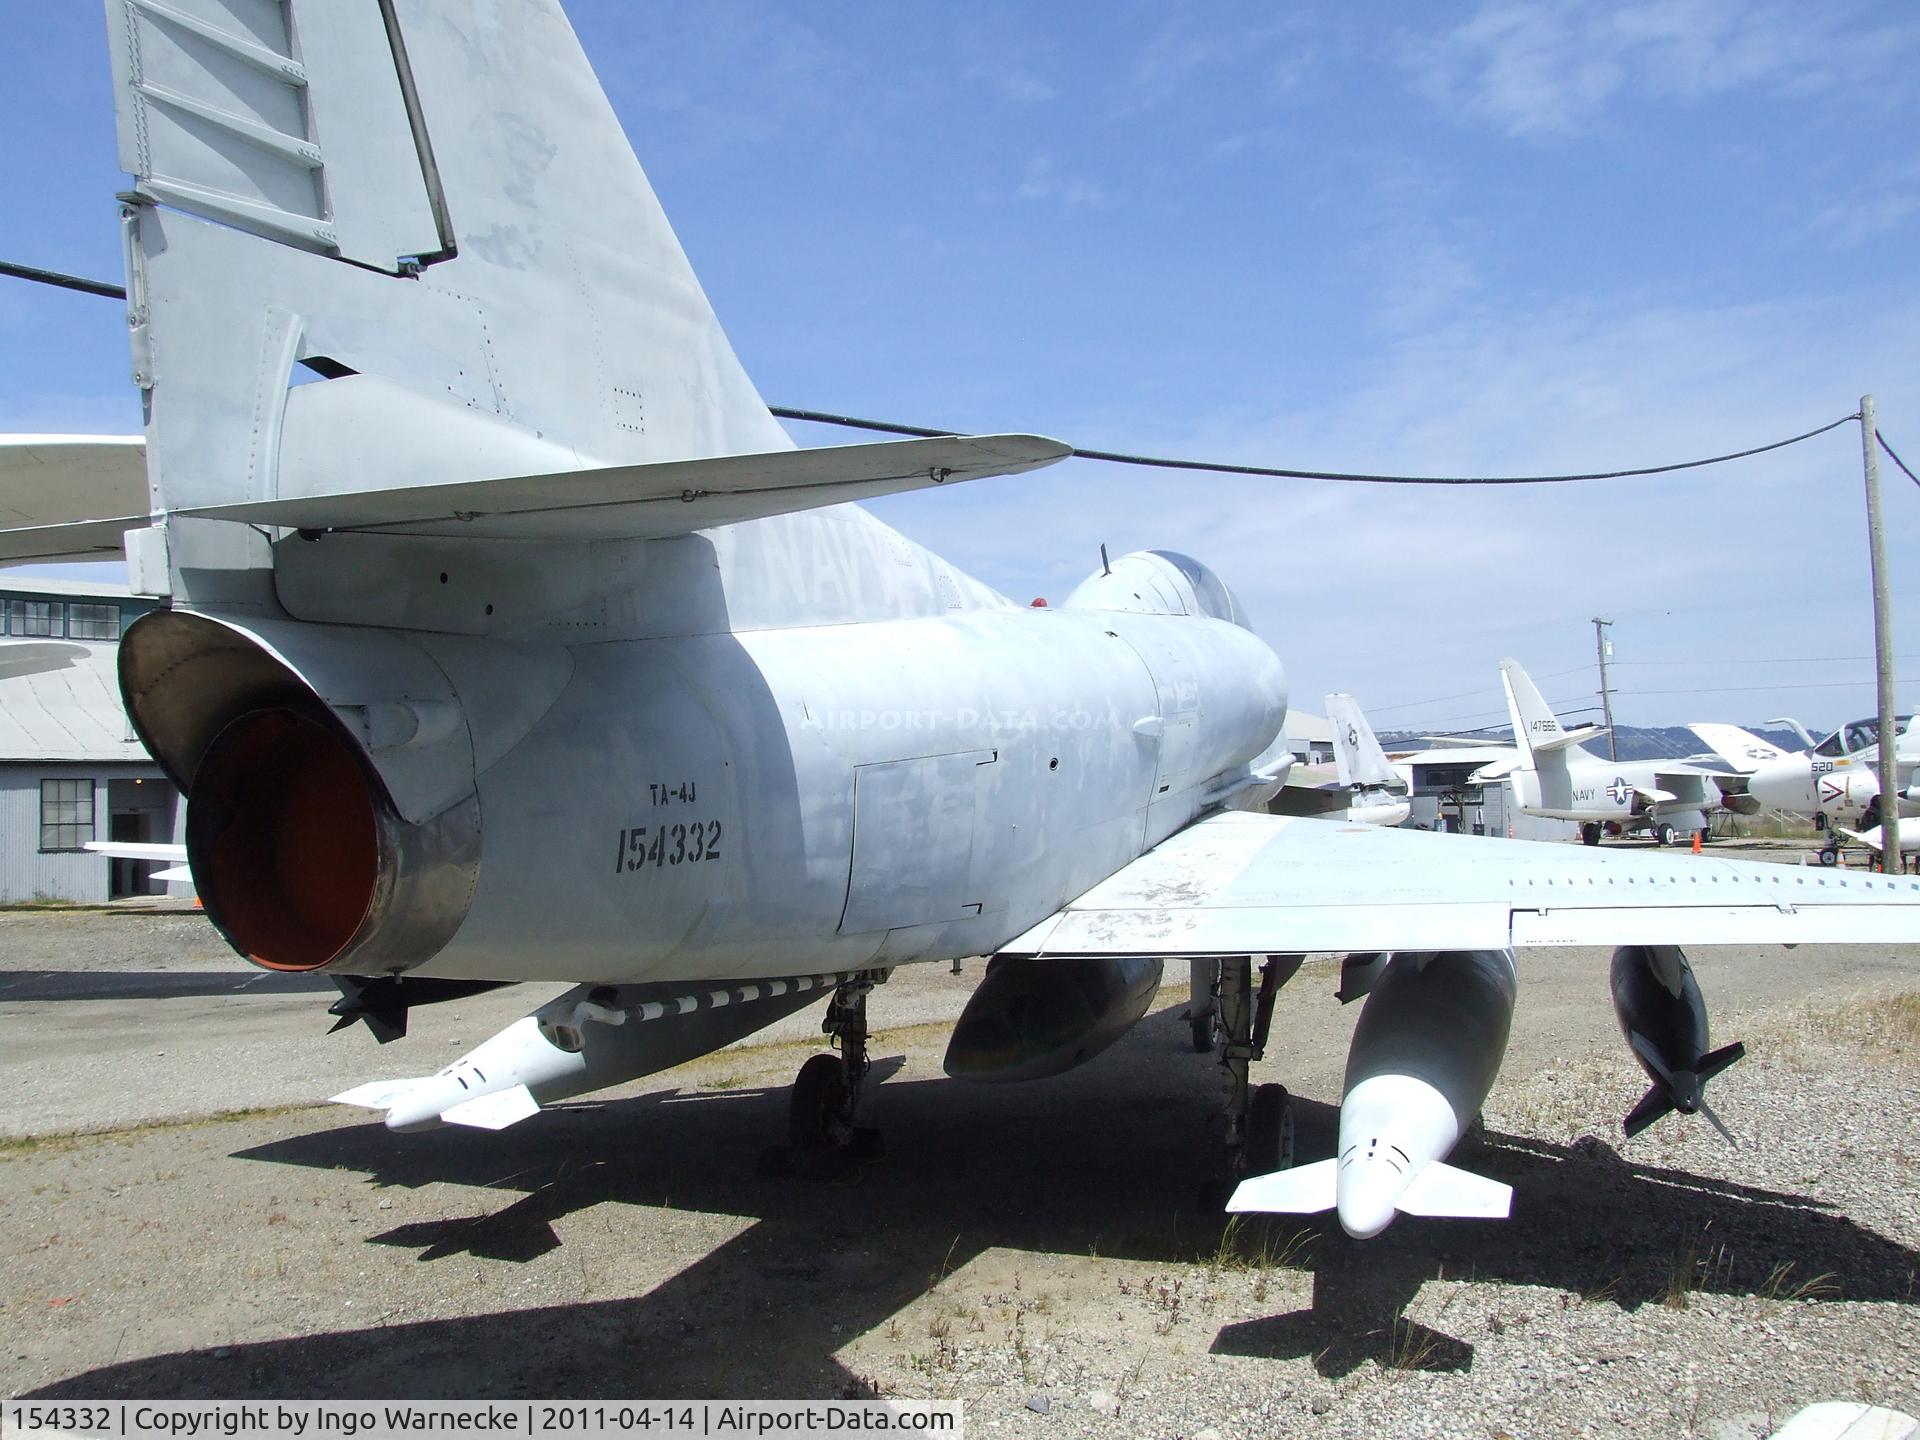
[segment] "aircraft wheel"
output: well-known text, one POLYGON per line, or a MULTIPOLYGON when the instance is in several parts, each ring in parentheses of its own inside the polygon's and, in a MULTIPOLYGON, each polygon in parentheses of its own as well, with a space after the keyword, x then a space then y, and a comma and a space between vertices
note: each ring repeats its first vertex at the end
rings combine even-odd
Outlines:
POLYGON ((1205 1015, 1193 1017, 1189 1020, 1192 1049, 1197 1053, 1210 1053, 1216 1048, 1220 1032, 1220 1023, 1217 1009, 1210 1004, 1205 1015))
POLYGON ((1672 846, 1675 830, 1670 824, 1662 823, 1655 826, 1654 835, 1656 844, 1662 847, 1672 846))
POLYGON ((837 1055, 822 1053, 811 1056, 802 1066, 793 1085, 790 1100, 791 1144, 796 1155, 807 1156, 844 1149, 853 1137, 851 1094, 843 1061, 837 1055))
POLYGON ((1291 1168, 1294 1160, 1294 1125, 1289 1094, 1282 1084, 1262 1084, 1256 1088, 1248 1111, 1245 1159, 1245 1173, 1250 1176, 1291 1168))
POLYGON ((1596 822, 1587 822, 1581 826, 1580 834, 1582 843, 1588 846, 1598 846, 1601 841, 1602 830, 1600 824, 1596 822))
POLYGON ((1819 864, 1824 867, 1832 867, 1838 864, 1839 856, 1839 851, 1837 846, 1829 844, 1822 847, 1818 854, 1819 864))

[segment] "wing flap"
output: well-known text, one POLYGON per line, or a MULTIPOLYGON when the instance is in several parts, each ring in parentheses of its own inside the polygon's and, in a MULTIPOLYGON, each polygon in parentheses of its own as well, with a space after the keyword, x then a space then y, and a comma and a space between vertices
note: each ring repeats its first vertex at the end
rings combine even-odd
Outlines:
POLYGON ((1183 956, 1655 943, 1697 945, 1847 941, 1906 944, 1920 941, 1920 880, 1686 855, 1649 856, 1575 846, 1391 829, 1231 811, 1211 816, 1177 834, 1002 948, 1010 954, 1183 956))

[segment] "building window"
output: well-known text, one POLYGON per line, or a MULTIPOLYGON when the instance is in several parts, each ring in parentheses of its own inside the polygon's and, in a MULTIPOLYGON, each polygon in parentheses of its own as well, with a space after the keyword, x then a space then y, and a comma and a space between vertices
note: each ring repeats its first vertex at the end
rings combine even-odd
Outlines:
POLYGON ((64 627, 64 606, 60 603, 40 601, 14 601, 12 605, 12 633, 19 636, 52 637, 62 635, 64 627))
POLYGON ((76 640, 106 640, 117 639, 119 634, 118 607, 110 604, 75 602, 67 606, 67 637, 76 640))
POLYGON ((40 802, 41 834, 40 848, 43 852, 80 850, 95 838, 94 780, 90 779, 42 780, 40 802))

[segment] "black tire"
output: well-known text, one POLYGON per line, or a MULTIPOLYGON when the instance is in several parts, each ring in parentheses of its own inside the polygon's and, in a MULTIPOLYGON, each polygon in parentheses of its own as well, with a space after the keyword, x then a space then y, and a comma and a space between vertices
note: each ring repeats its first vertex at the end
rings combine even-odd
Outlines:
POLYGON ((1598 822, 1586 822, 1581 827, 1580 832, 1582 843, 1588 846, 1597 846, 1601 843, 1602 827, 1598 822))
POLYGON ((1837 846, 1829 844, 1823 847, 1818 853, 1819 862, 1821 866, 1830 868, 1838 864, 1839 856, 1839 851, 1837 846))
POLYGON ((1675 831, 1671 824, 1661 823, 1654 827, 1654 835, 1655 843, 1661 847, 1670 847, 1673 842, 1675 831))
POLYGON ((1271 1173, 1293 1165, 1294 1131, 1290 1099, 1285 1087, 1278 1084, 1261 1084, 1255 1090, 1248 1110, 1244 1173, 1249 1176, 1271 1173))
POLYGON ((802 1157, 843 1149, 853 1134, 845 1066, 838 1055, 822 1053, 811 1056, 799 1070, 790 1095, 790 1124, 792 1149, 802 1157))
POLYGON ((1217 1013, 1210 1004, 1207 1012, 1203 1015, 1191 1018, 1189 1022, 1192 1049, 1196 1053, 1209 1053, 1216 1048, 1219 1025, 1217 1013))

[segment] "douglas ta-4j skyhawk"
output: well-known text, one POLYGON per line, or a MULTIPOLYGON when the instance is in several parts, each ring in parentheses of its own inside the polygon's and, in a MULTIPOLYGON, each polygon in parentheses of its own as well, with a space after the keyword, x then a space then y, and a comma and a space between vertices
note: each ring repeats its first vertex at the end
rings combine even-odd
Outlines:
POLYGON ((111 0, 130 335, 145 417, 145 463, 119 466, 78 514, 62 469, 100 470, 99 445, 38 441, 33 462, 9 465, 0 558, 127 557, 134 588, 172 599, 122 638, 120 683, 137 732, 187 796, 190 868, 212 923, 254 964, 338 978, 342 1012, 397 1034, 410 1006, 508 981, 574 981, 575 987, 436 1074, 348 1092, 398 1131, 445 1121, 499 1128, 553 1101, 666 1068, 821 999, 836 1053, 810 1058, 792 1090, 791 1144, 815 1152, 853 1143, 867 1070, 868 997, 897 965, 994 956, 952 1037, 948 1069, 983 1082, 1056 1074, 1102 1049, 1145 1013, 1166 961, 1218 962, 1219 1046, 1238 1208, 1329 1209, 1362 1237, 1396 1214, 1504 1215, 1508 1189, 1443 1163, 1496 1077, 1515 999, 1514 947, 1614 944, 1613 1006, 1653 1086, 1634 1117, 1694 1110, 1715 1054, 1683 944, 1920 941, 1920 885, 1904 880, 1428 834, 1266 814, 1287 695, 1280 662, 1212 569, 1166 551, 1125 555, 1048 610, 1018 606, 845 501, 1043 467, 1069 448, 1037 435, 970 435, 796 450, 738 364, 560 8, 551 0, 111 0), (1285 1091, 1249 1083, 1282 985, 1308 951, 1349 954, 1342 994, 1362 996, 1333 1160, 1287 1171, 1285 1091))

